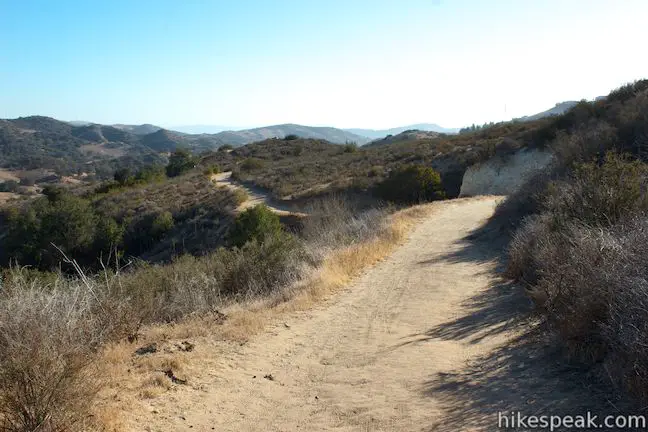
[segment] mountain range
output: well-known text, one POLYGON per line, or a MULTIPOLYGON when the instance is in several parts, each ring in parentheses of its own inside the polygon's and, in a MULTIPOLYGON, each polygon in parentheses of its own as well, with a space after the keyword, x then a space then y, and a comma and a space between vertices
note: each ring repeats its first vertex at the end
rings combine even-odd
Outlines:
POLYGON ((30 116, 13 119, 0 120, 0 168, 19 169, 48 169, 67 174, 92 171, 101 176, 106 176, 118 166, 136 168, 153 163, 166 163, 166 154, 180 148, 186 148, 196 153, 213 150, 227 144, 235 147, 270 138, 283 138, 291 134, 304 138, 319 139, 341 144, 352 142, 362 145, 371 140, 340 129, 323 127, 311 127, 292 124, 272 126, 240 131, 226 131, 215 134, 187 134, 162 128, 151 124, 135 125, 120 124, 104 125, 81 121, 67 122, 44 116, 30 116))
POLYGON ((420 131, 433 132, 448 134, 452 134, 460 132, 458 128, 445 128, 436 124, 428 123, 422 123, 420 124, 416 124, 388 129, 364 129, 354 128, 345 130, 352 133, 370 138, 373 140, 384 138, 390 135, 396 135, 406 131, 416 130, 420 131))
MULTIPOLYGON (((405 139, 414 140, 434 138, 439 133, 457 133, 456 129, 444 128, 435 124, 423 123, 389 129, 341 129, 330 127, 313 127, 294 124, 284 124, 234 131, 223 131, 212 134, 207 133, 193 134, 170 130, 151 124, 132 125, 126 124, 103 125, 84 121, 66 122, 43 116, 31 116, 14 119, 0 120, 0 168, 26 169, 43 168, 67 172, 85 172, 88 164, 94 164, 96 172, 102 169, 107 172, 116 166, 135 166, 152 163, 165 163, 166 154, 180 148, 187 148, 196 153, 213 150, 227 144, 236 147, 271 138, 284 138, 290 135, 306 138, 325 140, 332 143, 343 144, 348 143, 382 145, 405 139)), ((548 116, 561 114, 575 105, 575 101, 563 102, 544 112, 516 119, 520 121, 529 121, 548 116)))

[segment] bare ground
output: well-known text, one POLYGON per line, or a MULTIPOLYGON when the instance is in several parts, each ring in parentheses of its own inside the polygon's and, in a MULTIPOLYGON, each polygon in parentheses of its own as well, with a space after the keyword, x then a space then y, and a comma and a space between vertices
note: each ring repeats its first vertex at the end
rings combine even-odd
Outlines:
POLYGON ((521 410, 526 414, 577 414, 615 409, 578 369, 561 362, 562 356, 534 336, 533 320, 527 320, 530 304, 520 289, 500 280, 496 273, 500 249, 495 245, 471 241, 469 235, 492 213, 498 197, 453 200, 440 204, 436 212, 411 232, 407 242, 340 293, 312 310, 286 315, 285 319, 245 343, 220 342, 197 347, 195 355, 200 358, 201 371, 186 384, 145 403, 146 412, 135 413, 128 423, 131 430, 166 431, 320 431, 496 431, 499 411, 521 410))
POLYGON ((212 182, 217 186, 224 187, 235 190, 237 189, 245 191, 249 198, 239 206, 238 211, 242 211, 246 209, 251 208, 259 204, 264 204, 270 208, 271 210, 280 215, 287 215, 291 214, 300 215, 304 214, 297 212, 287 204, 279 202, 276 200, 272 199, 266 191, 260 188, 241 184, 234 181, 231 177, 231 171, 221 173, 212 175, 211 178, 212 182))

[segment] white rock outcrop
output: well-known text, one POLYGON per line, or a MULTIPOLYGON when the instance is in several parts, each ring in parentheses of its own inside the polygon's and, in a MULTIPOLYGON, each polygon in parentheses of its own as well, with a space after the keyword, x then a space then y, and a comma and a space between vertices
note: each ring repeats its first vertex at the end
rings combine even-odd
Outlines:
POLYGON ((528 178, 547 167, 552 161, 554 157, 552 153, 548 151, 523 149, 511 155, 505 156, 497 156, 485 162, 471 166, 465 171, 460 192, 460 197, 483 195, 508 195, 518 190, 528 178))

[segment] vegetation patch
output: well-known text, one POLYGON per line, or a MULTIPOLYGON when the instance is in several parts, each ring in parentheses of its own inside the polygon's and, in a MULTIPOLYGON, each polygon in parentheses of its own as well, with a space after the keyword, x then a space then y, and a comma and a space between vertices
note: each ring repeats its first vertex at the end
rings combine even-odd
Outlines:
POLYGON ((615 388, 624 389, 644 402, 648 400, 648 352, 645 348, 648 338, 648 289, 648 268, 645 263, 648 217, 648 143, 646 139, 648 128, 648 81, 641 81, 612 92, 607 99, 591 103, 580 103, 564 115, 554 119, 541 134, 556 154, 556 162, 550 170, 536 177, 499 207, 489 226, 513 232, 508 257, 507 274, 523 284, 538 307, 538 312, 573 359, 590 366, 615 388))

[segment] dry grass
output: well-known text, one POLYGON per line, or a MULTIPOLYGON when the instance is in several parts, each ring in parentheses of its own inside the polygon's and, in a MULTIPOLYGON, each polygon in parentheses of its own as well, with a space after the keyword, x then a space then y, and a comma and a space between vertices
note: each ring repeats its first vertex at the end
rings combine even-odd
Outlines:
POLYGON ((4 283, 0 299, 0 343, 3 348, 0 355, 0 431, 48 431, 46 432, 93 429, 93 420, 90 414, 92 401, 99 388, 101 371, 95 367, 94 359, 101 346, 119 332, 119 307, 102 293, 94 290, 93 285, 82 280, 71 282, 59 278, 55 284, 45 289, 36 281, 29 281, 18 268, 9 282, 4 283))
POLYGON ((157 371, 166 368, 171 368, 188 379, 188 385, 193 386, 192 378, 201 374, 214 362, 224 344, 243 343, 293 312, 306 310, 329 297, 344 287, 355 277, 386 256, 405 240, 407 234, 417 221, 431 213, 436 205, 429 204, 414 207, 394 213, 379 222, 379 227, 371 236, 360 241, 338 240, 342 246, 329 250, 317 268, 311 270, 309 275, 269 296, 252 298, 246 301, 230 304, 222 309, 227 318, 223 323, 218 314, 203 314, 199 316, 192 316, 175 323, 149 326, 143 329, 137 345, 121 342, 107 346, 102 355, 102 362, 110 372, 106 377, 106 389, 102 392, 98 416, 111 424, 111 413, 129 412, 146 409, 150 400, 178 387, 157 371), (198 347, 192 352, 164 351, 146 356, 137 356, 132 353, 137 347, 153 343, 163 347, 173 347, 186 339, 198 347))
POLYGON ((18 194, 13 193, 9 192, 0 192, 0 205, 10 201, 14 199, 16 199, 20 198, 20 195, 18 194))
POLYGON ((138 411, 143 404, 179 387, 199 389, 199 382, 192 380, 218 358, 217 342, 242 343, 287 313, 306 309, 340 289, 367 267, 384 257, 403 239, 410 226, 434 207, 430 205, 394 213, 384 208, 359 209, 346 201, 333 199, 313 206, 314 215, 304 222, 302 234, 286 234, 260 243, 250 242, 241 248, 221 249, 203 257, 186 256, 167 265, 142 265, 125 272, 107 269, 101 274, 87 278, 77 266, 79 277, 72 279, 59 274, 14 269, 3 274, 0 304, 0 342, 4 346, 0 356, 0 426, 7 431, 52 431, 98 429, 117 431, 124 427, 119 413, 138 411), (151 352, 137 353, 136 349, 155 343, 151 352))

